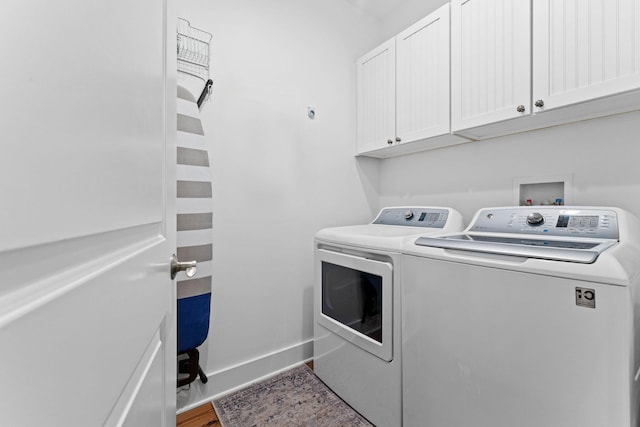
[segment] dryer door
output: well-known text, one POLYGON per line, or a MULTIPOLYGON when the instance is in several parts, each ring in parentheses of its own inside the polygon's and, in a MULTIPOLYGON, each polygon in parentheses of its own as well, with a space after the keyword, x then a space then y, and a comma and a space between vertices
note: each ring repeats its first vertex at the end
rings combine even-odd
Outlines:
POLYGON ((384 360, 389 361, 393 360, 392 347, 392 295, 393 285, 392 281, 393 267, 391 263, 378 261, 351 255, 319 249, 317 253, 317 268, 316 303, 317 322, 332 332, 384 360))

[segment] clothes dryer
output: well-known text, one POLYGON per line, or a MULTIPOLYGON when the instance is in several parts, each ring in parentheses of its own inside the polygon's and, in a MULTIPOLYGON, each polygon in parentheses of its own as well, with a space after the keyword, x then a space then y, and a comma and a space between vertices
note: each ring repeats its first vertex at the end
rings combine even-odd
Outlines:
POLYGON ((640 300, 638 290, 640 267, 639 228, 637 217, 617 208, 551 206, 494 208, 480 209, 465 232, 436 237, 429 236, 413 239, 405 245, 403 259, 403 397, 405 426, 469 427, 532 427, 551 426, 574 427, 638 427, 640 359, 640 300))
POLYGON ((400 250, 405 239, 427 234, 431 235, 463 230, 462 216, 454 209, 435 207, 395 207, 382 209, 372 224, 322 229, 315 237, 315 254, 316 272, 314 302, 314 370, 317 376, 353 408, 374 424, 381 427, 394 427, 402 424, 401 381, 401 285, 400 250))

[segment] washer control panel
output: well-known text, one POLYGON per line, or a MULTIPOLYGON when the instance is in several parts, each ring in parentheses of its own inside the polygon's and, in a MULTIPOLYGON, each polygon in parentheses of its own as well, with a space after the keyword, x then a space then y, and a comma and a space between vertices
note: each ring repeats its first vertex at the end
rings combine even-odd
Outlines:
POLYGON ((383 208, 372 224, 396 225, 433 228, 444 228, 447 222, 449 210, 445 209, 432 208, 412 207, 396 207, 392 208, 383 208))
POLYGON ((469 226, 468 231, 507 233, 522 234, 563 236, 614 239, 619 239, 617 215, 615 211, 595 208, 572 208, 564 206, 550 207, 545 206, 533 207, 499 208, 482 209, 477 213, 474 222, 469 226))

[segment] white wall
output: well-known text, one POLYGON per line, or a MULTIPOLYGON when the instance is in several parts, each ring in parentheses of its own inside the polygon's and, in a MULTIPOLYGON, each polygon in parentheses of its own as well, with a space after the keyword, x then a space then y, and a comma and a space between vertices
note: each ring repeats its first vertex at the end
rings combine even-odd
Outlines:
POLYGON ((426 16, 448 2, 448 0, 405 0, 388 16, 381 21, 381 36, 380 43, 393 37, 422 18, 426 16))
POLYGON ((380 163, 380 205, 409 204, 437 204, 454 207, 460 211, 468 223, 476 210, 482 207, 510 205, 514 204, 513 190, 514 177, 551 177, 567 175, 573 179, 572 193, 574 205, 616 206, 640 215, 640 170, 638 163, 640 156, 640 146, 637 142, 640 131, 640 112, 630 113, 482 141, 389 159, 380 163))
POLYGON ((203 107, 202 117, 205 133, 211 145, 210 152, 213 176, 214 226, 214 254, 212 323, 208 340, 201 349, 202 366, 211 378, 206 387, 196 381, 189 392, 178 394, 178 407, 187 408, 204 399, 312 356, 312 326, 313 236, 320 227, 368 222, 377 208, 377 160, 355 158, 355 59, 373 46, 379 36, 377 21, 359 13, 343 0, 184 0, 179 3, 178 15, 190 21, 192 25, 213 33, 211 74, 214 82, 212 100, 203 107), (307 117, 307 105, 316 106, 317 114, 313 121, 307 117))

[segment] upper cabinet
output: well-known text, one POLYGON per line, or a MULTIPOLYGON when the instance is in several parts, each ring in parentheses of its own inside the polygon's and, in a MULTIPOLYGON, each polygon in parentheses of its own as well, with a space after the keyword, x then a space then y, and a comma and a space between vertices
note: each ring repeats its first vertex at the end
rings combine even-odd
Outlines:
POLYGON ((450 18, 449 5, 447 4, 396 36, 397 59, 396 64, 396 88, 397 92, 396 107, 396 133, 401 141, 410 142, 450 134, 450 18))
POLYGON ((534 112, 553 109, 640 88, 640 1, 636 0, 545 0, 535 0, 533 7, 533 26, 535 38, 533 44, 533 92, 534 112))
POLYGON ((395 120, 396 116, 395 93, 395 63, 396 59, 395 48, 395 39, 391 39, 376 48, 358 60, 357 65, 357 127, 358 131, 357 140, 357 152, 361 153, 385 147, 393 143, 395 136, 395 120))
POLYGON ((613 114, 640 108, 640 0, 490 0, 452 0, 452 83, 452 131, 476 139, 485 138, 613 114))
POLYGON ((451 87, 452 99, 452 130, 458 131, 522 116, 530 111, 531 59, 530 0, 454 0, 451 4, 452 12, 451 51, 452 83, 451 87))
POLYGON ((640 0, 453 0, 358 60, 358 119, 357 154, 376 157, 389 157, 463 142, 510 134, 640 109, 640 0))
POLYGON ((447 4, 358 60, 357 65, 358 95, 358 125, 357 154, 378 157, 389 157, 464 142, 468 139, 451 134, 450 119, 450 22, 449 5, 447 4))

